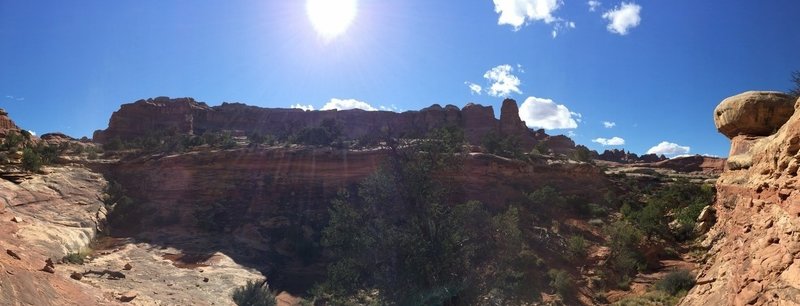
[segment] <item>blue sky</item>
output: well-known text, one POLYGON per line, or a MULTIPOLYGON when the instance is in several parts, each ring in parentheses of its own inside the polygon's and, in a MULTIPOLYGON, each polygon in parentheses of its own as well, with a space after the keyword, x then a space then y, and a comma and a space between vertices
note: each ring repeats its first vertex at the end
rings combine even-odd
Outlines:
POLYGON ((462 106, 470 102, 494 106, 497 115, 504 95, 528 103, 522 116, 545 127, 570 127, 547 130, 552 134, 571 134, 576 141, 593 149, 624 148, 640 154, 665 141, 678 145, 661 147, 702 154, 727 155, 729 143, 713 126, 712 110, 723 98, 748 90, 788 90, 790 71, 800 69, 800 1, 790 0, 754 1, 602 1, 592 12, 587 1, 529 0, 437 1, 421 0, 358 0, 357 14, 345 32, 334 38, 321 37, 308 19, 304 0, 236 1, 80 1, 0 1, 0 104, 21 127, 41 133, 59 130, 76 137, 90 136, 93 130, 106 127, 111 113, 124 103, 155 96, 192 97, 215 106, 226 100, 267 107, 310 105, 318 110, 337 98, 340 106, 363 102, 374 108, 419 109, 435 103, 462 106), (480 94, 471 91, 466 81, 482 86, 480 94), (604 146, 594 141, 617 143, 624 138, 624 146, 604 146), (495 97, 486 91, 496 82, 500 83, 495 97), (539 9, 525 10, 527 3, 539 9), (615 123, 607 129, 603 121, 615 123))

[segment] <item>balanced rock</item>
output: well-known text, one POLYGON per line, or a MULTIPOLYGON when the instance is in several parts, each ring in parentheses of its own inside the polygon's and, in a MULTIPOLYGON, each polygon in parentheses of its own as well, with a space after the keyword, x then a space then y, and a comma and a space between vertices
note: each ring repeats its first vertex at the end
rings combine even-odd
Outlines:
POLYGON ((714 112, 714 123, 719 132, 730 138, 740 135, 757 136, 769 136, 784 124, 794 113, 794 99, 789 95, 779 92, 757 91, 749 91, 725 99, 717 106, 714 112))

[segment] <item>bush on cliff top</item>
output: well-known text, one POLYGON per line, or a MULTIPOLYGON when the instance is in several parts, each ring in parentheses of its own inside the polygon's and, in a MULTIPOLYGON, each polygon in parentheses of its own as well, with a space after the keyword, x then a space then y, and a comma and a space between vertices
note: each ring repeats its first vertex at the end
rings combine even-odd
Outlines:
POLYGON ((248 281, 246 285, 238 288, 232 293, 232 298, 237 306, 272 306, 277 305, 275 294, 271 291, 265 281, 248 281))

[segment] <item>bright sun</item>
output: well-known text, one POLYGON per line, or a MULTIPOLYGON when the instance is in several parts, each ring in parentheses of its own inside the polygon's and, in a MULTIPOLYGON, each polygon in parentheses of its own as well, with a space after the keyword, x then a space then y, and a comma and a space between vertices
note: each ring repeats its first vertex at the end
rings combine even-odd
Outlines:
POLYGON ((352 22, 356 15, 357 9, 357 0, 306 0, 306 12, 315 30, 324 38, 330 40, 345 32, 352 22))

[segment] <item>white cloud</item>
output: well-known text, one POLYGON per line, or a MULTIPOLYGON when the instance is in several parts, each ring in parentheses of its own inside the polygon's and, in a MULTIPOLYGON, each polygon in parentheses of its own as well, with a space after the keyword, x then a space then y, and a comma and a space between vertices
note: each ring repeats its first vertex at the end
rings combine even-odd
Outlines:
POLYGON ((641 19, 640 16, 641 6, 634 3, 627 3, 623 2, 620 7, 616 7, 613 9, 606 12, 602 15, 603 18, 609 20, 609 24, 607 26, 607 30, 613 33, 624 35, 628 33, 629 29, 637 27, 640 23, 641 19))
POLYGON ((558 129, 570 129, 577 128, 577 122, 575 117, 579 117, 581 115, 570 111, 566 106, 557 104, 551 99, 532 97, 526 99, 521 105, 519 109, 520 118, 525 121, 527 126, 531 128, 558 129))
POLYGON ((561 20, 552 14, 563 4, 563 0, 493 0, 495 7, 495 12, 499 14, 498 25, 511 25, 515 31, 519 30, 523 25, 529 22, 541 21, 547 24, 561 20))
POLYGON ((604 121, 602 122, 604 127, 607 128, 612 128, 616 126, 616 123, 614 122, 604 121))
POLYGON ((26 98, 22 97, 16 97, 12 95, 6 95, 5 98, 9 100, 18 101, 22 101, 26 98))
POLYGON ((597 138, 592 140, 592 142, 598 143, 604 146, 618 146, 623 145, 625 144, 625 140, 623 138, 617 137, 616 136, 609 139, 605 138, 597 138))
POLYGON ((399 109, 393 104, 387 107, 382 105, 378 108, 383 111, 399 112, 398 111, 399 109))
POLYGON ((647 154, 670 155, 674 155, 687 154, 691 151, 689 146, 681 146, 675 143, 668 142, 663 140, 662 142, 655 146, 651 148, 647 151, 647 154))
POLYGON ((587 2, 587 3, 589 7, 589 11, 593 12, 594 11, 601 5, 601 2, 599 1, 591 0, 587 2))
POLYGON ((566 132, 565 135, 571 138, 573 138, 578 135, 574 132, 575 131, 570 130, 566 132))
POLYGON ((314 106, 309 104, 310 105, 302 105, 298 103, 298 104, 291 105, 290 108, 296 109, 300 109, 306 111, 311 111, 315 110, 314 106))
POLYGON ((464 83, 469 87, 471 94, 475 94, 480 95, 482 91, 482 87, 479 85, 468 81, 464 83))
POLYGON ((500 65, 493 68, 486 72, 483 77, 491 82, 490 88, 486 90, 487 94, 497 97, 508 97, 511 92, 514 92, 519 94, 523 93, 519 90, 520 80, 513 73, 514 69, 511 65, 500 65))
POLYGON ((322 110, 331 110, 335 109, 340 110, 359 109, 369 111, 374 111, 378 110, 365 102, 352 99, 341 99, 333 98, 320 109, 322 110))

